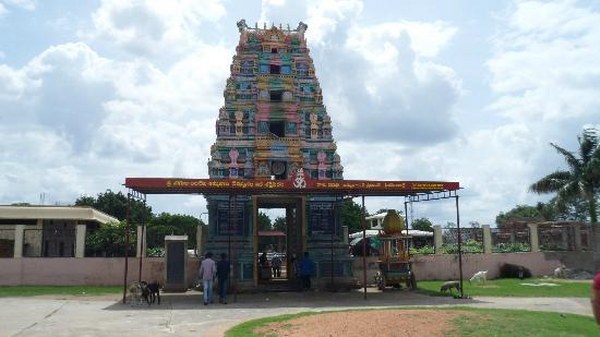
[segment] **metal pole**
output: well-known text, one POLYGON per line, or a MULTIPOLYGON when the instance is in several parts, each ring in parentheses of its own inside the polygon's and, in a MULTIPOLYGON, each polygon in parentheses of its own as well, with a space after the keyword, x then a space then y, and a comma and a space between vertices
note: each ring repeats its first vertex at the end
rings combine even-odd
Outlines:
MULTIPOLYGON (((404 203, 405 217, 406 231, 406 235, 408 235, 409 218, 408 217, 408 210, 407 206, 408 202, 406 200, 404 203)), ((412 218, 411 220, 413 220, 412 218)), ((411 224, 412 226, 412 223, 411 224)))
MULTIPOLYGON (((228 234, 228 258, 230 262, 230 266, 231 264, 232 258, 231 251, 232 253, 231 240, 231 231, 232 225, 231 221, 232 215, 231 216, 232 204, 232 194, 229 194, 229 198, 228 211, 229 215, 228 234)), ((237 289, 234 294, 234 302, 237 302, 237 289)), ((229 288, 230 281, 231 277, 231 272, 228 278, 227 287, 229 288)), ((236 218, 237 220, 237 215, 236 218)))
POLYGON ((336 208, 337 200, 338 200, 336 195, 335 202, 331 204, 333 205, 332 213, 334 218, 333 221, 331 230, 330 241, 330 282, 331 290, 334 290, 334 275, 333 277, 334 269, 334 232, 337 228, 337 220, 336 216, 337 216, 336 208))
POLYGON ((462 243, 460 226, 459 205, 459 196, 457 195, 455 196, 456 204, 456 213, 457 223, 458 245, 459 268, 460 292, 460 297, 464 299, 463 284, 463 279, 462 258, 462 250, 461 245, 462 243))
MULTIPOLYGON (((406 236, 408 237, 409 233, 408 210, 407 206, 407 202, 405 200, 404 204, 405 214, 406 236)), ((409 260, 410 262, 410 241, 408 238, 404 241, 406 241, 406 246, 405 248, 407 253, 407 257, 409 260)), ((411 210, 412 208, 412 203, 411 205, 411 210)), ((415 220, 413 219, 411 218, 411 220, 415 220)), ((411 225, 412 227, 412 222, 411 225)))
POLYGON ((140 240, 140 247, 139 265, 138 278, 138 282, 141 282, 142 278, 143 260, 143 258, 145 254, 145 248, 144 250, 145 242, 146 230, 145 217, 144 217, 146 205, 145 195, 144 194, 143 203, 143 208, 141 214, 142 230, 140 234, 141 236, 142 237, 137 239, 140 240))
POLYGON ((129 230, 130 217, 131 199, 131 195, 128 191, 127 197, 126 220, 126 225, 125 232, 126 230, 125 257, 124 269, 123 292, 123 296, 122 301, 125 305, 126 301, 127 287, 128 263, 128 250, 130 241, 129 230))
POLYGON ((138 282, 141 282, 142 278, 142 267, 143 261, 142 263, 143 258, 144 242, 145 225, 142 225, 141 238, 138 238, 138 240, 141 240, 140 247, 139 265, 138 268, 138 282))
POLYGON ((365 198, 363 194, 362 198, 361 219, 361 223, 363 231, 363 238, 362 242, 363 250, 362 248, 363 270, 363 291, 364 295, 363 296, 366 301, 367 297, 367 275, 366 248, 366 232, 365 209, 365 198))

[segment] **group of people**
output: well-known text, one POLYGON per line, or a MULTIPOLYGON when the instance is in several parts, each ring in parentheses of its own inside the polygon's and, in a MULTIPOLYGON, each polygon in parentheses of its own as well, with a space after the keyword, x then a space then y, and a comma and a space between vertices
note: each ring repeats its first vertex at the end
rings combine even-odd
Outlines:
POLYGON ((219 302, 223 304, 227 304, 227 294, 228 280, 230 272, 230 263, 227 258, 227 254, 223 253, 220 256, 220 260, 216 263, 212 258, 213 254, 211 252, 207 252, 200 265, 198 275, 203 284, 203 295, 204 305, 208 305, 209 303, 213 303, 213 284, 215 277, 217 278, 219 291, 219 302))
POLYGON ((272 276, 273 278, 277 278, 281 277, 281 268, 282 262, 281 258, 278 254, 274 254, 271 260, 269 265, 268 257, 266 252, 263 252, 260 256, 258 262, 260 267, 265 268, 270 268, 272 271, 272 276))
MULTIPOLYGON (((204 306, 213 303, 213 285, 215 278, 218 280, 219 298, 219 302, 223 304, 227 304, 227 291, 230 272, 230 262, 227 257, 227 254, 222 253, 218 262, 214 262, 212 252, 207 252, 202 261, 198 272, 198 276, 203 285, 203 296, 204 306)), ((292 255, 291 264, 295 277, 301 281, 300 285, 302 290, 309 290, 311 287, 311 277, 315 271, 315 266, 307 251, 299 262, 295 255, 292 255)), ((271 263, 275 277, 280 277, 281 273, 281 258, 277 255, 272 258, 271 263)), ((259 265, 268 265, 266 253, 263 253, 259 259, 259 265)))
MULTIPOLYGON (((311 287, 311 277, 315 271, 315 267, 314 263, 310 257, 308 252, 305 252, 303 257, 299 262, 295 254, 293 253, 290 261, 291 269, 294 273, 293 276, 300 281, 300 286, 302 290, 309 290, 311 287)), ((280 258, 276 253, 271 260, 271 266, 273 273, 273 277, 281 277, 281 270, 280 270, 282 262, 280 258)), ((263 252, 259 258, 259 265, 265 267, 269 266, 266 252, 263 252)))

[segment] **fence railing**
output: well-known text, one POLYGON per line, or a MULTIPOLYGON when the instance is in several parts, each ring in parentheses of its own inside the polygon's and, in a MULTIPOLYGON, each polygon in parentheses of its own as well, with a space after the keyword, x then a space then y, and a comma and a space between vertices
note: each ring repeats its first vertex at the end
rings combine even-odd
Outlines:
MULTIPOLYGON (((478 227, 473 227, 469 228, 460 228, 461 250, 464 253, 484 253, 483 233, 483 229, 478 227)), ((443 244, 441 248, 443 253, 453 254, 458 252, 458 229, 455 227, 443 227, 442 232, 443 244)))
MULTIPOLYGON (((568 223, 564 224, 542 224, 532 228, 537 228, 538 247, 540 251, 567 251, 590 250, 591 244, 589 225, 568 223)), ((500 228, 489 228, 489 239, 491 243, 491 252, 498 253, 523 252, 531 252, 532 238, 530 227, 522 224, 504 226, 500 228)), ((462 253, 483 253, 485 249, 484 228, 474 227, 460 229, 462 253)), ((454 227, 438 227, 439 232, 433 234, 442 236, 442 244, 437 248, 439 253, 453 254, 458 253, 458 229, 454 227)), ((433 254, 435 250, 434 245, 411 249, 411 254, 433 254)))
POLYGON ((492 252, 500 253, 515 252, 531 252, 530 239, 530 232, 528 227, 504 226, 502 229, 498 228, 491 228, 492 252))

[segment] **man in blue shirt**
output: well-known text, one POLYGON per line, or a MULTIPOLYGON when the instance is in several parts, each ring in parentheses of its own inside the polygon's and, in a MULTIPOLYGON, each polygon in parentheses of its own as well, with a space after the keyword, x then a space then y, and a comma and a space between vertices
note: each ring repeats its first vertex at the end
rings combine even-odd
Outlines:
POLYGON ((310 290, 311 286, 311 277, 314 272, 314 262, 310 259, 309 254, 308 252, 304 252, 304 256, 301 262, 300 267, 300 277, 302 281, 302 287, 304 291, 310 290))

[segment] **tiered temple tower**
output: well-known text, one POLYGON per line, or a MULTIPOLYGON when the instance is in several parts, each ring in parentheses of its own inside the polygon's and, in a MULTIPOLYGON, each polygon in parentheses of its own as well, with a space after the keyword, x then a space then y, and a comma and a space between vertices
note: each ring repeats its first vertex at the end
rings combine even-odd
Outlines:
POLYGON ((242 20, 238 25, 240 32, 240 41, 237 47, 224 93, 225 105, 220 109, 216 127, 217 141, 211 148, 211 159, 208 164, 210 178, 237 178, 260 179, 288 179, 291 173, 302 167, 313 179, 342 179, 343 170, 332 134, 331 120, 322 101, 322 93, 304 36, 307 27, 303 22, 294 30, 278 28, 274 26, 269 29, 249 28, 242 20))
MULTIPOLYGON (((231 74, 227 81, 224 93, 224 106, 220 109, 216 126, 216 141, 211 147, 211 157, 208 163, 209 177, 213 179, 248 179, 281 180, 290 179, 301 168, 309 178, 316 180, 343 180, 343 170, 332 134, 331 120, 323 103, 322 93, 304 35, 308 25, 300 22, 296 29, 277 27, 248 27, 242 19, 238 24, 240 39, 230 68, 231 74)), ((349 264, 332 267, 330 255, 335 254, 338 260, 347 250, 343 228, 336 211, 340 207, 341 196, 307 196, 295 201, 285 197, 235 196, 207 196, 209 215, 209 229, 206 248, 216 253, 230 251, 233 261, 238 261, 236 277, 242 281, 256 280, 257 231, 254 225, 256 210, 260 207, 275 207, 286 208, 287 230, 287 253, 301 256, 302 251, 310 251, 318 266, 318 276, 330 275, 332 269, 335 276, 347 276, 351 272, 349 264)))

